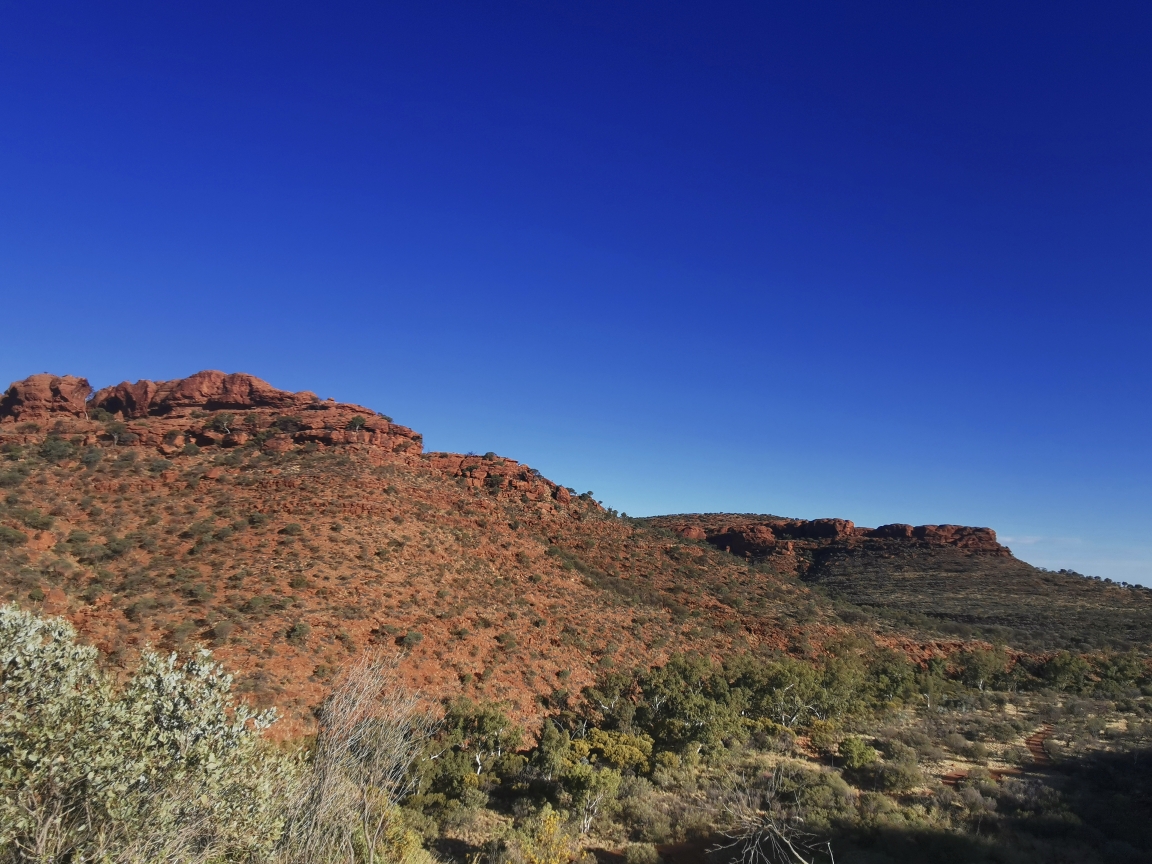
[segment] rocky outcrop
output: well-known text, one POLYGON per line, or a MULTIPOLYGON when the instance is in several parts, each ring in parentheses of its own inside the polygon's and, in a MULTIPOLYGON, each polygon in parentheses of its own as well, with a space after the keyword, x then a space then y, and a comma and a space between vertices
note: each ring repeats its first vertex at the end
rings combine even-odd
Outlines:
POLYGON ((245 373, 227 373, 211 370, 199 372, 186 378, 159 382, 142 380, 132 383, 126 382, 100 390, 92 397, 91 406, 128 419, 167 415, 182 409, 219 410, 223 411, 265 408, 287 411, 299 410, 320 401, 314 393, 278 390, 261 379, 245 373))
MULTIPOLYGON (((527 465, 490 453, 483 456, 442 453, 423 454, 423 436, 363 406, 318 399, 314 393, 283 391, 250 374, 204 371, 182 379, 167 381, 138 380, 101 389, 85 402, 91 389, 86 379, 41 375, 11 385, 3 403, 7 419, 53 419, 53 434, 66 434, 75 444, 149 447, 168 459, 192 455, 205 448, 257 448, 272 455, 337 447, 366 451, 372 461, 410 464, 427 468, 439 475, 458 478, 465 488, 484 492, 491 496, 566 508, 572 503, 571 491, 546 479, 527 465)), ((47 434, 44 429, 22 430, 14 423, 5 431, 14 443, 33 444, 47 434)), ((588 500, 580 508, 598 511, 600 506, 588 500)))
POLYGON ((925 525, 913 527, 913 536, 932 545, 946 545, 981 551, 998 551, 1005 548, 998 543, 995 531, 989 528, 952 525, 925 525))
POLYGON ((45 420, 55 416, 84 417, 86 410, 86 401, 92 389, 87 379, 71 376, 59 376, 46 373, 40 373, 11 384, 0 400, 0 421, 7 419, 19 421, 45 420))
POLYGON ((422 436, 363 406, 318 399, 314 393, 279 390, 250 374, 203 371, 183 379, 159 382, 144 380, 103 388, 85 403, 91 388, 86 379, 67 376, 36 375, 11 385, 0 403, 0 420, 12 424, 7 434, 24 435, 23 443, 32 443, 33 433, 18 428, 17 420, 53 421, 53 430, 88 446, 105 442, 154 448, 167 457, 181 452, 189 446, 230 448, 255 445, 270 453, 285 453, 297 447, 345 446, 369 448, 384 458, 419 456, 422 451, 422 436))
POLYGON ((686 539, 703 540, 718 548, 742 557, 761 559, 776 555, 786 555, 833 546, 848 547, 877 542, 893 542, 908 546, 957 548, 976 553, 1010 556, 1010 550, 998 543, 995 532, 989 528, 952 525, 927 525, 889 524, 874 529, 855 526, 851 521, 840 519, 799 520, 774 517, 735 517, 730 514, 693 514, 685 516, 658 517, 653 521, 674 531, 686 539))
POLYGON ((517 461, 489 454, 485 456, 465 455, 446 453, 430 453, 422 457, 428 466, 448 476, 462 478, 465 488, 486 490, 491 494, 511 493, 530 501, 552 499, 562 506, 570 502, 571 496, 567 489, 541 476, 539 472, 517 461))
POLYGON ((698 539, 705 539, 716 547, 740 556, 758 558, 773 553, 777 546, 777 537, 769 525, 742 525, 740 526, 725 526, 723 530, 709 535, 697 526, 687 526, 680 533, 684 536, 695 534, 704 534, 698 539))

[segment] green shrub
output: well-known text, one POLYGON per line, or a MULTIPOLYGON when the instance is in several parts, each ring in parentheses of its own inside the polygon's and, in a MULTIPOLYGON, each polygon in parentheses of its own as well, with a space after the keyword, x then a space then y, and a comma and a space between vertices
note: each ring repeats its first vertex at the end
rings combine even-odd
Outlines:
POLYGON ((0 472, 0 488, 15 488, 21 485, 24 481, 26 476, 21 470, 13 470, 0 472))
POLYGON ((826 754, 835 752, 843 736, 840 726, 837 722, 828 720, 815 720, 808 725, 809 740, 813 748, 818 752, 826 754))
POLYGON ((171 468, 173 463, 167 459, 159 458, 148 461, 148 471, 153 474, 159 474, 171 468))
POLYGON ((907 761, 895 761, 893 762, 886 762, 876 768, 876 779, 880 787, 886 791, 897 793, 905 792, 920 785, 924 782, 924 777, 915 762, 907 761))
POLYGON ((287 639, 294 644, 300 644, 304 643, 310 633, 311 629, 310 625, 303 621, 296 621, 287 633, 287 639))
POLYGON ((658 864, 662 860, 654 845, 650 843, 633 843, 628 846, 625 851, 624 857, 626 864, 658 864))
POLYGON ((282 432, 291 434, 300 431, 306 427, 301 419, 296 417, 279 417, 272 424, 282 432))
POLYGON ((839 745, 839 754, 845 767, 850 770, 859 770, 875 763, 877 759, 877 751, 857 736, 852 735, 845 738, 839 745))
POLYGON ((40 447, 38 451, 40 456, 47 461, 52 462, 58 462, 69 458, 75 453, 75 448, 72 444, 65 440, 56 436, 49 436, 40 447))
POLYGON ((47 530, 51 528, 54 522, 53 516, 43 514, 37 509, 20 510, 17 514, 23 523, 28 527, 34 530, 47 530))
POLYGON ((231 679, 203 651, 180 665, 175 658, 145 652, 136 671, 121 690, 98 666, 96 649, 77 644, 73 627, 60 618, 42 618, 9 606, 0 608, 0 668, 5 670, 0 696, 0 860, 189 860, 193 850, 212 850, 214 858, 248 859, 269 851, 279 833, 290 764, 262 742, 261 733, 275 718, 271 712, 256 714, 230 696, 231 679))
POLYGON ((8 545, 10 546, 21 545, 27 542, 27 535, 17 530, 7 526, 0 525, 0 545, 8 545))
POLYGON ((213 635, 216 640, 223 642, 231 635, 235 628, 235 624, 230 621, 222 621, 213 626, 213 635))

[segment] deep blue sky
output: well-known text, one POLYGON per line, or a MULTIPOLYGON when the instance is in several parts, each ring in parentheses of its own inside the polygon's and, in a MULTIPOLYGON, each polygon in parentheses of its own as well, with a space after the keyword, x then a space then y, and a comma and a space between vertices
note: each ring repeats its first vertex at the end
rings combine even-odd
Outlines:
POLYGON ((853 518, 858 524, 952 522, 993 526, 1026 561, 1152 584, 1152 299, 1152 29, 1146 3, 447 3, 42 3, 0 2, 0 376, 9 381, 39 370, 86 375, 97 386, 128 379, 178 377, 203 368, 250 371, 279 386, 366 404, 424 432, 430 449, 499 451, 630 514, 723 510, 853 518))

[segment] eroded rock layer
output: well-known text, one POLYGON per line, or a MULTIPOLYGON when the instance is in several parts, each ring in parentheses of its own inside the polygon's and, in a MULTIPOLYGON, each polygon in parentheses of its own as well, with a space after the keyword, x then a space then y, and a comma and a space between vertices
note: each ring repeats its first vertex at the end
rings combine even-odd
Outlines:
POLYGON ((849 520, 830 518, 811 520, 789 519, 771 516, 742 516, 731 514, 682 514, 654 518, 653 523, 674 531, 687 539, 704 540, 718 548, 736 555, 754 559, 763 559, 775 556, 794 556, 798 552, 811 551, 834 545, 850 547, 873 541, 902 541, 912 546, 948 547, 1009 558, 1011 551, 998 542, 995 532, 989 528, 952 525, 926 525, 890 524, 875 528, 857 527, 849 520))

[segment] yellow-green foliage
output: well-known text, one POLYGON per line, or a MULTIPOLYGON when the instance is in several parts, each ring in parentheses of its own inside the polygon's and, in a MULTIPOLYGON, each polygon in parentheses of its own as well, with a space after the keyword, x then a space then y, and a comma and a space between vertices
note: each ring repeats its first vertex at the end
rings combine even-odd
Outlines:
POLYGON ((519 858, 523 864, 565 864, 574 858, 578 847, 575 839, 560 813, 556 812, 549 804, 545 804, 539 813, 520 828, 513 832, 507 841, 514 858, 519 858))
POLYGON ((390 816, 375 855, 376 860, 390 864, 432 864, 435 860, 423 846, 421 835, 407 826, 398 807, 389 808, 390 816))
POLYGON ((653 747, 653 739, 644 734, 631 734, 615 731, 607 731, 597 728, 593 728, 586 739, 572 742, 572 753, 577 760, 587 759, 605 764, 618 770, 632 770, 639 773, 648 773, 653 747))

